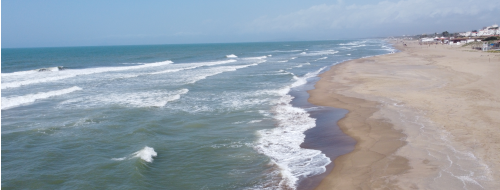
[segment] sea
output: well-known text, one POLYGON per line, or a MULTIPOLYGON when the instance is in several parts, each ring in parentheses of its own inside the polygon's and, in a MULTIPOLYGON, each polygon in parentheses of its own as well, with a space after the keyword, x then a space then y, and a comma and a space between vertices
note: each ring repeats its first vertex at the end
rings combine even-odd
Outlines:
POLYGON ((319 74, 338 64, 348 60, 391 53, 397 51, 383 39, 356 39, 319 41, 206 44, 28 48, 1 48, 1 187, 7 189, 313 189, 332 168, 335 157, 352 151, 355 141, 341 132, 336 122, 347 114, 347 110, 313 105, 307 102, 309 90, 313 89, 319 74))

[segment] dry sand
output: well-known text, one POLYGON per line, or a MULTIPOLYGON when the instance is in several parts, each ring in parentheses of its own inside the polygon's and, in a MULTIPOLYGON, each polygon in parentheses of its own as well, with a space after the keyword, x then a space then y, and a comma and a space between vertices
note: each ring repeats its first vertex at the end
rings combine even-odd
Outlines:
POLYGON ((321 79, 316 84, 316 89, 310 91, 310 103, 347 109, 350 111, 345 118, 339 121, 339 125, 344 132, 357 140, 355 150, 334 160, 335 168, 321 183, 316 189, 500 189, 500 111, 500 53, 486 53, 456 46, 442 45, 421 46, 416 42, 407 42, 407 48, 399 42, 394 41, 395 45, 401 52, 393 54, 354 60, 334 66, 328 71, 320 75, 321 79))

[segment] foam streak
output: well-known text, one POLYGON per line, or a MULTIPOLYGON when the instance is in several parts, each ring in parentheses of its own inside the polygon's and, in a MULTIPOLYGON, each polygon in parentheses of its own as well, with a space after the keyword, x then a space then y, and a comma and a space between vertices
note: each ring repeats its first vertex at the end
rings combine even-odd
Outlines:
POLYGON ((1 89, 16 88, 21 86, 34 84, 41 83, 51 82, 83 75, 87 75, 108 72, 120 71, 138 69, 167 65, 173 63, 172 61, 166 61, 162 62, 152 63, 146 64, 133 66, 117 67, 105 67, 84 69, 72 70, 66 70, 58 72, 40 72, 36 73, 28 72, 18 72, 18 74, 2 74, 2 80, 8 80, 13 82, 2 83, 1 89), (17 76, 15 79, 11 80, 11 76, 17 76), (16 78, 20 76, 23 78, 16 78))
POLYGON ((332 161, 321 152, 322 151, 302 148, 300 146, 304 141, 305 137, 304 132, 309 129, 315 127, 315 119, 310 117, 310 114, 304 109, 293 107, 291 104, 293 97, 288 94, 291 88, 297 87, 306 83, 308 78, 317 76, 325 67, 324 67, 315 72, 308 73, 302 77, 294 77, 296 82, 276 92, 282 96, 273 109, 274 117, 278 122, 278 127, 271 129, 257 131, 261 138, 256 143, 255 149, 261 153, 270 157, 273 164, 280 168, 282 179, 279 184, 279 188, 284 189, 294 189, 300 180, 308 177, 320 174, 326 171, 326 166, 332 161))
POLYGON ((7 98, 2 97, 2 104, 1 109, 4 110, 8 109, 22 105, 32 103, 38 100, 42 99, 46 99, 51 97, 58 96, 70 93, 75 91, 82 90, 80 87, 75 86, 70 88, 59 90, 47 92, 42 93, 30 94, 23 96, 19 96, 7 98))

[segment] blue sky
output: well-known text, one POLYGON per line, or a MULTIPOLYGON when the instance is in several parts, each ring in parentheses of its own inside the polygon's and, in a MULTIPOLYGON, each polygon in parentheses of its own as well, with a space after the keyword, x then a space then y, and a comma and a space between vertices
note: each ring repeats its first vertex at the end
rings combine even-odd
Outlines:
POLYGON ((206 1, 135 1, 119 0, 97 1, 92 0, 80 1, 46 0, 42 1, 28 0, 3 0, 1 5, 2 27, 1 44, 3 48, 14 47, 92 46, 111 45, 160 44, 199 43, 253 42, 260 41, 320 40, 352 38, 381 37, 396 35, 428 33, 448 31, 457 32, 476 29, 493 24, 500 24, 500 0, 434 0, 338 1, 314 0, 303 1, 285 0, 264 1, 260 0, 248 1, 224 1, 220 0, 206 1))

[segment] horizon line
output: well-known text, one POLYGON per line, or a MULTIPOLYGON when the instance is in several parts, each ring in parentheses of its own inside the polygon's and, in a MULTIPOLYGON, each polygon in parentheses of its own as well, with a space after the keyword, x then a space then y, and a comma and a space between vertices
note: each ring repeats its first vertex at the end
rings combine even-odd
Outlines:
POLYGON ((270 41, 255 41, 227 42, 218 42, 196 43, 175 43, 153 44, 137 44, 115 45, 84 45, 78 46, 80 45, 70 46, 42 46, 20 47, 1 47, 1 49, 27 49, 34 48, 32 49, 39 48, 58 48, 79 47, 103 47, 124 46, 144 46, 165 45, 191 45, 212 44, 228 44, 249 43, 268 43, 289 42, 302 42, 323 41, 345 40, 364 39, 369 39, 386 38, 390 38, 388 37, 364 37, 362 38, 353 38, 337 39, 333 39, 311 40, 286 40, 280 41, 282 40, 270 41))

